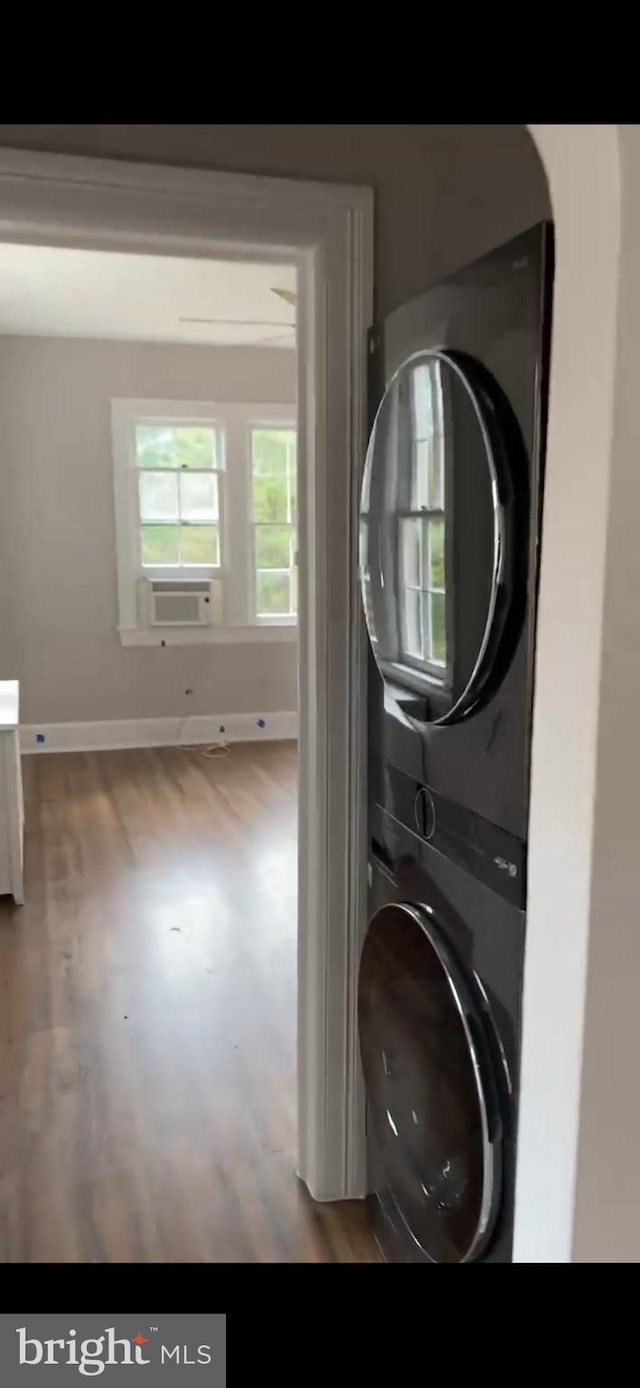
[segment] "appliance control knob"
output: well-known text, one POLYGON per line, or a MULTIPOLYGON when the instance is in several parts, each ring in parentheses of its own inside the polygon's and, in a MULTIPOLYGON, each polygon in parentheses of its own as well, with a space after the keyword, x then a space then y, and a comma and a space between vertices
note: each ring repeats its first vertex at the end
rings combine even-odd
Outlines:
POLYGON ((415 798, 414 811, 416 826, 421 837, 428 841, 432 840, 436 827, 436 814, 434 802, 431 794, 426 786, 421 786, 418 791, 415 798))

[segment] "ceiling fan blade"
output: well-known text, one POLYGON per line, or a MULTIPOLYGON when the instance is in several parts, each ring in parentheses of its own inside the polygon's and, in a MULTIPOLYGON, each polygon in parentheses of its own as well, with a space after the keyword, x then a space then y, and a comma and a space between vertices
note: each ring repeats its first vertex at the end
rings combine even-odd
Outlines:
POLYGON ((295 306, 297 299, 297 295, 295 291, 289 290, 284 288, 272 287, 272 292, 290 305, 295 306))
POLYGON ((288 332, 283 333, 273 336, 258 339, 256 345, 261 346, 267 346, 285 342, 295 346, 295 334, 292 327, 288 332))
POLYGON ((228 319, 217 317, 180 317, 178 321, 182 323, 201 324, 217 324, 225 326, 268 327, 281 327, 279 320, 260 320, 228 319))

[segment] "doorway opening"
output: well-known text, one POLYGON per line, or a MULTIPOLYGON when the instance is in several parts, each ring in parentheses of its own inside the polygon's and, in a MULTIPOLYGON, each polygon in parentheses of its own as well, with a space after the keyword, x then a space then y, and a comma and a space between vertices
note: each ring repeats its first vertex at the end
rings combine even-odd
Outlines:
MULTIPOLYGON (((38 1225, 57 1251, 41 1251, 16 1231, 10 1258, 110 1259, 104 1228, 124 1229, 124 1203, 143 1212, 127 1259, 284 1260, 364 1259, 364 1216, 311 1205, 348 1194, 343 1111, 328 1123, 330 1072, 345 1062, 327 1043, 331 1019, 316 1006, 336 938, 345 962, 350 948, 348 916, 358 864, 351 865, 329 905, 330 805, 346 818, 354 788, 328 757, 327 685, 334 680, 333 725, 350 737, 352 651, 331 660, 329 548, 333 485, 325 461, 338 438, 343 461, 354 456, 363 423, 350 412, 328 415, 327 343, 334 341, 333 367, 353 375, 354 328, 367 312, 360 279, 348 288, 356 244, 368 222, 368 196, 337 188, 329 221, 305 186, 272 187, 271 219, 258 216, 266 181, 176 176, 182 208, 192 195, 193 224, 186 233, 160 170, 143 171, 157 198, 150 210, 128 168, 46 160, 37 215, 7 217, 3 246, 17 319, 0 328, 6 383, 3 410, 15 440, 7 498, 12 536, 3 561, 15 566, 19 603, 10 614, 1 675, 21 680, 23 749, 65 754, 25 758, 27 805, 26 905, 11 922, 32 943, 43 934, 42 968, 50 984, 46 1017, 22 1036, 12 1126, 20 1143, 21 1097, 34 1066, 55 1085, 63 1070, 70 1099, 44 1140, 30 1148, 35 1187, 49 1191, 38 1225), (87 1220, 62 1237, 81 1097, 98 1147, 82 1139, 87 1220), (172 1184, 172 1172, 189 1167, 189 1188, 206 1194, 213 1221, 207 1234, 198 1200, 172 1184), (173 278, 200 290, 172 301, 173 331, 161 327, 173 278), (347 316, 329 323, 325 305, 339 288, 347 316), (241 306, 239 285, 253 275, 256 303, 241 306), (300 929, 296 932, 295 864, 300 855, 300 929), (300 797, 296 806, 297 718, 300 722, 300 797), (349 223, 349 235, 329 265, 326 256, 349 223), (59 885, 54 902, 48 894, 54 857, 59 885), (110 195, 96 207, 96 185, 104 179, 110 195), (96 635, 107 613, 110 625, 101 650, 96 635), (37 263, 40 293, 27 290, 37 263), (44 871, 28 882, 33 855, 44 871), (239 1243, 227 1226, 235 1207, 239 1243), (198 1141, 207 1115, 211 1141, 198 1141), (134 320, 143 304, 147 331, 134 320)), ((356 571, 350 535, 331 540, 331 560, 356 571)), ((350 463, 339 484, 351 496, 350 463)), ((7 211, 12 174, 1 182, 7 211)))

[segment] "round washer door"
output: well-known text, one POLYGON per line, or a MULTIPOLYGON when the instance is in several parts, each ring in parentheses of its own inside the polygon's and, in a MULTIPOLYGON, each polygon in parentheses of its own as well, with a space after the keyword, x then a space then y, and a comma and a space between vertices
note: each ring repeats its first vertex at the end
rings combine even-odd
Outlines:
POLYGON ((365 463, 360 516, 360 578, 366 618, 374 657, 392 695, 396 688, 423 697, 422 723, 453 723, 467 716, 501 679, 515 647, 525 605, 528 516, 528 463, 520 428, 502 389, 479 362, 459 352, 427 349, 408 358, 389 381, 375 419, 365 463))
POLYGON ((502 1135, 497 1100, 498 1084, 480 992, 464 976, 424 905, 395 904, 382 907, 371 920, 364 944, 359 975, 359 1026, 369 1122, 384 1171, 385 1187, 409 1236, 429 1261, 450 1263, 474 1261, 488 1245, 500 1203, 502 1182, 502 1135))

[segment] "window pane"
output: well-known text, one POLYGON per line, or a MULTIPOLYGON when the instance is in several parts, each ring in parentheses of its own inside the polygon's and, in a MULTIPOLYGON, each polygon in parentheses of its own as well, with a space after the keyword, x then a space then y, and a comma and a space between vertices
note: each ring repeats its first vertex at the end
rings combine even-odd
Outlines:
POLYGON ((401 534, 401 587, 422 587, 421 542, 422 522, 420 518, 409 518, 400 520, 401 534))
POLYGON ((179 474, 180 514, 183 520, 200 521, 213 521, 218 519, 218 477, 214 474, 197 474, 187 472, 179 474))
POLYGON ((433 661, 442 664, 446 664, 446 638, 445 615, 445 594, 429 594, 431 621, 431 634, 430 657, 433 661))
POLYGON ((175 525, 143 525, 140 530, 141 540, 141 561, 143 565, 174 565, 179 563, 179 527, 175 525))
POLYGON ((443 430, 440 369, 437 363, 419 365, 413 369, 411 376, 411 409, 410 422, 412 447, 411 509, 442 509, 443 503, 443 430))
POLYGON ((415 590, 404 590, 402 597, 401 625, 402 653, 417 659, 421 659, 423 654, 421 626, 421 593, 415 590))
POLYGON ((292 562, 292 544, 293 534, 292 527, 286 526, 272 526, 256 525, 255 530, 255 542, 256 568, 261 569, 274 568, 278 569, 289 568, 292 562))
POLYGON ((423 592, 420 595, 420 619, 421 641, 421 659, 431 659, 430 630, 430 594, 423 592))
POLYGON ((137 424, 135 432, 137 465, 142 468, 210 469, 216 466, 216 430, 210 425, 137 424))
POLYGON ((433 519, 428 524, 429 556, 429 566, 428 587, 444 590, 445 586, 444 553, 444 521, 440 519, 433 519))
POLYGON ((413 446, 413 467, 411 487, 411 508, 415 510, 436 509, 443 509, 443 487, 442 464, 443 440, 439 436, 428 440, 417 441, 413 446))
POLYGON ((252 459, 254 475, 285 477, 287 469, 288 447, 293 431, 276 429, 254 428, 252 432, 252 459))
POLYGON ((273 572, 263 571, 256 574, 256 608, 258 616, 285 615, 291 613, 291 599, 290 578, 288 574, 281 574, 273 572))
POLYGON ((434 509, 444 509, 443 463, 444 441, 442 435, 436 435, 431 442, 428 466, 428 505, 434 509))
POLYGON ((295 508, 296 483, 295 478, 295 430, 253 429, 251 435, 253 490, 253 510, 254 520, 270 522, 287 521, 294 518, 289 509, 289 495, 295 508))
POLYGON ((432 439, 422 439, 414 444, 414 466, 412 466, 411 485, 411 511, 426 511, 430 504, 429 497, 430 457, 432 457, 432 439))
POLYGON ((179 517, 178 506, 178 494, 177 479, 175 475, 159 472, 150 472, 139 476, 140 517, 142 521, 173 520, 177 521, 179 517))
POLYGON ((294 567, 291 574, 291 592, 290 596, 291 610, 292 614, 297 614, 298 590, 298 572, 297 567, 294 567))
POLYGON ((291 511, 291 520, 295 521, 297 514, 297 457, 296 440, 294 435, 289 450, 289 488, 291 511))
POLYGON ((412 369, 412 415, 414 438, 419 439, 429 439, 434 431, 434 424, 433 393, 435 364, 423 363, 412 369))
POLYGON ((286 475, 282 479, 263 477, 254 477, 253 484, 253 516, 256 521, 265 522, 288 521, 288 500, 286 475))
POLYGON ((183 565, 204 565, 219 566, 219 531, 217 525, 181 525, 180 530, 181 552, 181 560, 183 565))

